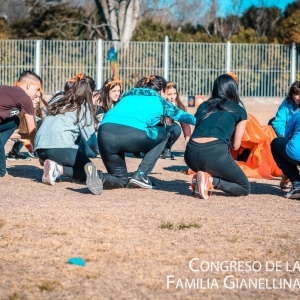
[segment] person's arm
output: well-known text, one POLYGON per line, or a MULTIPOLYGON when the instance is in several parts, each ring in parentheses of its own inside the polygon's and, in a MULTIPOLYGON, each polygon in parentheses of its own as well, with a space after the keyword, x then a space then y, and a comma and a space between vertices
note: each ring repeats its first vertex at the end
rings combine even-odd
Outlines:
POLYGON ((284 100, 284 101, 279 107, 274 120, 273 119, 272 126, 273 128, 278 137, 280 137, 284 136, 285 132, 286 122, 288 121, 287 118, 288 111, 287 100, 284 100))
POLYGON ((190 138, 191 134, 191 129, 190 125, 182 123, 180 123, 180 124, 182 128, 183 133, 185 138, 185 147, 188 142, 190 138))
POLYGON ((24 113, 24 116, 25 118, 28 131, 28 133, 13 133, 11 137, 9 138, 22 139, 29 139, 33 146, 34 144, 34 140, 36 132, 36 125, 35 120, 33 115, 31 115, 24 113))
POLYGON ((176 121, 187 124, 194 125, 196 124, 196 118, 192 115, 180 109, 176 106, 166 100, 163 100, 164 111, 165 115, 171 118, 176 121))
POLYGON ((233 150, 237 150, 241 145, 241 141, 247 124, 247 120, 243 120, 238 123, 237 123, 235 131, 233 135, 232 141, 231 142, 231 146, 233 150))

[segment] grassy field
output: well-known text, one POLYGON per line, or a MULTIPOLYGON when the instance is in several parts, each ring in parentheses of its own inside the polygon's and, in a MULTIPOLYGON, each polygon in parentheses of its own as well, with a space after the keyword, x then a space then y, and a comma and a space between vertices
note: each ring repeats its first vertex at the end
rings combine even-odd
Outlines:
MULTIPOLYGON (((106 191, 100 196, 91 195, 85 185, 63 179, 54 186, 47 186, 41 183, 42 169, 36 159, 26 162, 7 161, 9 176, 0 179, 0 299, 299 299, 300 279, 300 202, 283 198, 284 192, 279 189, 279 180, 250 179, 252 188, 251 195, 236 198, 215 190, 208 200, 200 200, 193 197, 189 189, 191 177, 180 172, 185 166, 183 158, 184 144, 182 137, 174 146, 175 160, 159 160, 153 172, 150 176, 157 185, 157 190, 125 189, 106 191), (81 257, 86 263, 85 267, 68 264, 67 260, 73 257, 81 257)), ((127 155, 128 169, 131 175, 138 167, 140 159, 127 155)), ((99 169, 104 170, 101 158, 93 160, 99 169)), ((10 148, 13 143, 9 142, 6 148, 10 148)))

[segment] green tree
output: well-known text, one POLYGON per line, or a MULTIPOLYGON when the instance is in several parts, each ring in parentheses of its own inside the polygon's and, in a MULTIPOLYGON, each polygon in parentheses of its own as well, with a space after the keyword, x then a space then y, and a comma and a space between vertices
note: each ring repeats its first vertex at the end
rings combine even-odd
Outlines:
POLYGON ((252 43, 250 44, 258 43, 258 39, 256 35, 256 33, 254 29, 250 28, 245 29, 243 26, 241 26, 238 33, 232 37, 231 42, 234 43, 252 43))
POLYGON ((176 29, 169 25, 164 24, 159 22, 156 22, 152 19, 146 19, 141 22, 138 26, 133 35, 132 40, 137 41, 155 41, 160 42, 164 41, 164 37, 168 35, 170 42, 220 42, 220 37, 216 36, 209 37, 202 27, 194 28, 189 24, 187 24, 179 29, 181 30, 176 29))
POLYGON ((10 28, 9 28, 5 19, 6 18, 0 18, 0 39, 4 40, 5 39, 10 39, 11 35, 11 33, 10 28))
POLYGON ((282 17, 281 12, 277 7, 258 7, 252 6, 247 10, 245 11, 241 18, 241 24, 245 29, 252 28, 255 32, 258 40, 266 40, 271 41, 275 38, 276 26, 279 22, 282 17))
POLYGON ((283 14, 285 18, 286 18, 290 17, 293 13, 299 10, 300 10, 300 0, 298 0, 292 3, 288 4, 283 14))
POLYGON ((299 46, 300 46, 300 12, 299 10, 294 12, 291 16, 285 19, 281 22, 281 25, 278 31, 278 38, 279 42, 286 44, 290 44, 294 42, 299 46))
POLYGON ((46 0, 42 1, 26 0, 27 7, 31 7, 27 18, 18 21, 12 24, 12 33, 15 38, 30 39, 39 39, 50 40, 54 39, 71 40, 81 40, 102 37, 103 33, 101 30, 99 23, 100 23, 99 19, 94 13, 87 17, 86 18, 84 8, 76 8, 69 5, 69 3, 62 3, 62 1, 52 1, 46 0), (97 21, 96 25, 92 24, 97 21))

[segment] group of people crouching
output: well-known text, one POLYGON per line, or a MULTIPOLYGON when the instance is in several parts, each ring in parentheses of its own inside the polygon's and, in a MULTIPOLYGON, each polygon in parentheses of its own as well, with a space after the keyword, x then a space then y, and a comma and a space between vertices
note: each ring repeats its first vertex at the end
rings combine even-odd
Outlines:
MULTIPOLYGON (((35 150, 44 167, 42 183, 54 185, 57 178, 62 175, 81 181, 85 181, 92 194, 100 195, 103 190, 133 186, 150 189, 156 188, 149 175, 160 157, 167 158, 172 157, 171 148, 181 133, 180 126, 173 121, 179 122, 182 126, 187 144, 184 156, 187 166, 196 173, 193 192, 196 197, 207 199, 212 188, 227 192, 234 196, 247 196, 250 192, 250 184, 246 176, 230 154, 229 148, 239 149, 247 122, 247 114, 238 92, 238 84, 236 76, 232 73, 220 75, 214 82, 211 97, 199 106, 195 116, 188 113, 179 98, 176 85, 159 76, 147 76, 140 79, 133 88, 120 97, 122 90, 122 81, 115 78, 108 78, 99 92, 95 90, 95 82, 91 77, 80 74, 67 81, 64 92, 54 96, 44 107, 44 119, 37 132, 32 125, 33 107, 34 99, 42 94, 42 79, 29 70, 21 75, 16 87, 8 87, 0 86, 0 96, 5 98, 6 114, 1 113, 4 109, 0 104, 0 131, 3 149, 7 140, 18 126, 17 116, 11 113, 15 108, 24 113, 28 128, 28 138, 32 141, 35 150), (140 164, 130 179, 128 175, 125 159, 125 153, 144 154, 140 164), (107 173, 99 171, 89 157, 99 154, 99 149, 107 173), (14 93, 13 98, 19 100, 9 104, 8 96, 14 93), (195 126, 192 135, 189 125, 195 126), (98 132, 96 136, 95 127, 98 132)), ((300 178, 297 166, 300 160, 295 162, 285 150, 286 137, 280 137, 272 142, 272 149, 276 162, 293 184, 289 198, 296 197, 300 184, 300 178)), ((3 153, 0 152, 0 176, 6 176, 5 157, 3 166, 3 153)), ((15 138, 23 138, 20 134, 14 132, 15 138)))

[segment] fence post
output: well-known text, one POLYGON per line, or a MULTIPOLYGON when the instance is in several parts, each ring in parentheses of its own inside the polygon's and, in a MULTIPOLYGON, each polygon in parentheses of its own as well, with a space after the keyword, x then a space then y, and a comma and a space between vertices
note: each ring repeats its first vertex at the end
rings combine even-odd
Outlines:
POLYGON ((169 40, 168 36, 165 36, 164 45, 164 77, 166 81, 168 81, 169 73, 169 40))
POLYGON ((40 75, 41 67, 41 42, 40 40, 36 40, 35 45, 35 73, 40 76, 41 74, 40 75))
POLYGON ((226 73, 230 72, 231 70, 231 42, 228 41, 226 47, 226 73))
POLYGON ((291 59, 291 64, 290 69, 291 73, 290 76, 291 80, 290 84, 293 84, 291 83, 295 82, 296 78, 296 47, 295 43, 292 44, 291 59))
POLYGON ((98 39, 97 42, 97 69, 96 73, 97 79, 97 89, 99 89, 102 87, 102 83, 103 67, 103 43, 102 39, 98 39))

